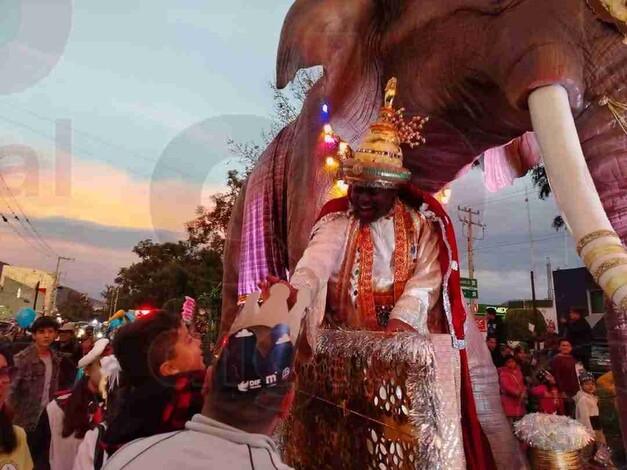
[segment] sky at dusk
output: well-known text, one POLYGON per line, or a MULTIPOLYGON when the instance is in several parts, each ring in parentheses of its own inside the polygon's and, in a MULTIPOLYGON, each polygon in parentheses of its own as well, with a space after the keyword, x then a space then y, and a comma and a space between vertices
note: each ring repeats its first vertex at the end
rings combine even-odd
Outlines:
MULTIPOLYGON (((130 249, 141 239, 172 240, 182 237, 183 223, 193 218, 197 205, 207 203, 211 194, 223 188, 227 170, 238 164, 229 155, 227 140, 260 141, 261 132, 271 124, 272 96, 268 83, 274 79, 275 58, 282 22, 292 0, 209 2, 205 0, 136 0, 82 1, 56 0, 24 9, 21 0, 8 0, 8 14, 0 18, 0 59, 12 72, 0 78, 0 173, 36 229, 57 254, 77 259, 64 265, 62 283, 96 297, 121 269, 135 261, 130 249)), ((529 297, 529 272, 532 258, 524 189, 530 187, 530 206, 539 297, 546 297, 546 263, 549 256, 555 268, 579 267, 572 241, 551 229, 551 220, 559 212, 552 200, 538 201, 528 177, 517 181, 514 186, 493 194, 484 189, 482 171, 474 170, 455 183, 449 209, 454 220, 458 203, 480 209, 487 228, 484 239, 476 243, 476 265, 482 303, 529 297)), ((0 261, 53 271, 56 260, 31 238, 29 244, 4 224, 0 224, 0 261)), ((16 204, 0 181, 0 213, 7 215, 16 204)), ((466 245, 458 226, 460 249, 464 254, 466 245)), ((466 255, 461 262, 465 273, 466 255)))

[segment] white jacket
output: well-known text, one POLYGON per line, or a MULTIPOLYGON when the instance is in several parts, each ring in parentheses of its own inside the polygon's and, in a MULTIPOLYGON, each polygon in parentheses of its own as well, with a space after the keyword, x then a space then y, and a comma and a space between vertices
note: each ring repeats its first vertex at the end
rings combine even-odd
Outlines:
POLYGON ((248 433, 198 414, 187 422, 184 430, 138 439, 124 446, 111 456, 104 467, 105 470, 134 470, 157 469, 195 470, 227 469, 286 470, 292 468, 283 464, 274 442, 266 435, 248 433))
MULTIPOLYGON (((72 470, 94 470, 94 461, 97 443, 98 443, 99 429, 96 427, 86 433, 84 438, 77 451, 72 470)), ((106 462, 107 457, 106 452, 103 452, 103 467, 106 462)))
MULTIPOLYGON (((73 463, 79 446, 83 440, 77 438, 73 435, 66 438, 62 437, 64 413, 58 404, 56 399, 48 404, 46 408, 50 429, 50 438, 49 461, 51 470, 72 470, 73 463)), ((68 395, 58 398, 65 399, 68 395)))
POLYGON ((598 397, 580 390, 575 396, 574 398, 576 405, 576 419, 587 428, 592 431, 593 429, 590 419, 590 417, 599 416, 598 401, 598 397))

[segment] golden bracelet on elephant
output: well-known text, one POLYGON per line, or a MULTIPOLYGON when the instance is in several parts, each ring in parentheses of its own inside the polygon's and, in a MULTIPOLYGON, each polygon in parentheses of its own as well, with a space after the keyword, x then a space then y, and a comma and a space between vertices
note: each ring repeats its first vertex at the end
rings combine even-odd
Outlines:
POLYGON ((602 238, 608 237, 620 239, 616 232, 609 230, 601 230, 593 232, 586 235, 580 239, 577 245, 576 249, 579 256, 581 256, 581 253, 585 246, 597 239, 602 238))
POLYGON ((614 295, 616 294, 618 290, 627 285, 627 274, 620 274, 609 279, 604 289, 610 299, 613 299, 614 295))
POLYGON ((627 257, 625 258, 614 258, 606 261, 601 264, 593 273, 593 277, 596 283, 599 284, 599 279, 608 271, 618 266, 627 264, 627 257))
POLYGON ((600 257, 611 254, 627 253, 627 250, 621 245, 604 245, 591 250, 583 256, 583 260, 585 265, 590 268, 595 261, 600 257))

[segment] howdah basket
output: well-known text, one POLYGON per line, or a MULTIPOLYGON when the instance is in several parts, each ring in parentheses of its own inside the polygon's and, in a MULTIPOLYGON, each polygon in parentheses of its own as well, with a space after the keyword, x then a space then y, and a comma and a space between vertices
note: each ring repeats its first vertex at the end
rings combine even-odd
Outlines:
POLYGON ((442 448, 441 427, 441 406, 436 381, 434 348, 429 338, 403 333, 388 335, 379 332, 323 330, 320 334, 316 355, 310 363, 296 365, 298 391, 290 418, 285 429, 283 444, 286 463, 299 469, 348 468, 372 469, 389 468, 409 469, 420 468, 438 469, 441 465, 442 448))

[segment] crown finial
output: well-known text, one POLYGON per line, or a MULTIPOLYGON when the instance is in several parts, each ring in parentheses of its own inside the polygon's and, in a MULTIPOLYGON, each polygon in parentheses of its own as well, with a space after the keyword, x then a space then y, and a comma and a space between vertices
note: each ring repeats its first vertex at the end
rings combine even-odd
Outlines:
POLYGON ((385 90, 385 98, 384 103, 386 108, 392 108, 394 100, 396 96, 397 84, 397 80, 394 76, 388 80, 385 90))

